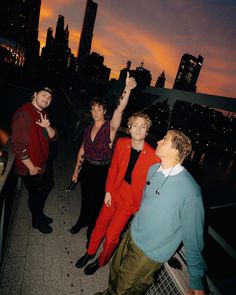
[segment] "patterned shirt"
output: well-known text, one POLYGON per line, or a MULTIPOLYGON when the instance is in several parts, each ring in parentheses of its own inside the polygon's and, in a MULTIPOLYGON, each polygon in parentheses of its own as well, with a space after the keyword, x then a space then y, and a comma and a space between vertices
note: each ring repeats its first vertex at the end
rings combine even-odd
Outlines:
POLYGON ((86 128, 84 134, 84 158, 89 161, 89 160, 94 161, 106 161, 111 159, 112 154, 112 150, 109 146, 111 142, 110 137, 110 121, 105 121, 104 123, 99 130, 95 137, 93 141, 92 141, 91 137, 91 133, 93 126, 93 124, 86 128))

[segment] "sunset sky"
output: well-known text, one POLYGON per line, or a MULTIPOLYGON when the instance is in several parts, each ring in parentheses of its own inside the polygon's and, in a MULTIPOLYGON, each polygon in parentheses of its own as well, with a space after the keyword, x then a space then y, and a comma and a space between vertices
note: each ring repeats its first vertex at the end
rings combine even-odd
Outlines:
MULTIPOLYGON (((164 69, 166 76, 166 88, 172 88, 180 60, 184 52, 196 56, 201 55, 205 58, 198 82, 198 92, 232 97, 236 98, 236 0, 122 0, 97 0, 98 8, 92 46, 92 50, 104 56, 104 64, 112 69, 110 78, 117 78, 120 70, 126 66, 127 59, 132 61, 132 69, 136 68, 143 60, 145 68, 151 71, 152 77, 152 84, 155 84, 157 78, 164 69)), ((65 25, 68 24, 70 32, 69 45, 76 57, 86 4, 86 0, 42 0, 39 29, 39 38, 42 48, 45 44, 47 30, 49 26, 55 30, 59 13, 65 17, 65 25)))

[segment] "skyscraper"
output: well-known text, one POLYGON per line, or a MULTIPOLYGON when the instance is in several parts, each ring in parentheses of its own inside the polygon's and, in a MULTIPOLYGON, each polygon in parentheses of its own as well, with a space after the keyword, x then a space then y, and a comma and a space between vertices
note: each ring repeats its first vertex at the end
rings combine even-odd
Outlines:
POLYGON ((22 26, 23 45, 25 47, 26 51, 26 64, 31 65, 38 59, 39 55, 40 43, 38 40, 38 32, 39 20, 41 4, 41 0, 29 0, 25 1, 21 1, 24 3, 23 8, 22 23, 21 28, 22 26))
POLYGON ((196 92, 197 86, 196 84, 202 65, 204 59, 200 54, 197 58, 189 54, 184 54, 181 59, 180 63, 176 77, 173 88, 176 89, 184 90, 189 91, 196 92))
POLYGON ((130 71, 131 77, 132 75, 135 79, 137 83, 136 91, 138 89, 142 89, 148 86, 150 86, 152 78, 151 73, 150 71, 144 68, 144 62, 141 62, 141 64, 138 68, 137 66, 135 71, 130 71))
POLYGON ((21 6, 18 0, 12 0, 10 1, 2 1, 1 5, 0 14, 0 35, 10 39, 14 40, 16 39, 19 26, 19 22, 21 6))
POLYGON ((67 70, 70 65, 71 58, 73 58, 73 53, 72 55, 71 50, 68 46, 69 42, 69 31, 68 24, 64 30, 64 16, 60 15, 59 14, 58 18, 55 35, 55 39, 53 36, 53 29, 50 27, 47 32, 46 45, 42 50, 41 60, 44 68, 55 73, 59 76, 67 70))
POLYGON ((40 45, 38 39, 38 31, 40 10, 41 4, 41 0, 12 0, 8 1, 3 1, 3 4, 1 4, 0 21, 0 34, 6 38, 12 40, 12 43, 15 43, 16 50, 23 47, 26 59, 26 63, 30 64, 38 58, 39 54, 39 49, 40 45))
POLYGON ((87 0, 87 2, 85 14, 83 24, 78 51, 77 62, 78 71, 83 72, 86 64, 86 60, 90 53, 92 40, 93 36, 93 32, 95 20, 96 19, 97 7, 99 5, 92 0, 87 0))
POLYGON ((159 87, 163 88, 165 85, 165 80, 166 80, 165 76, 165 72, 163 71, 159 76, 156 82, 155 87, 159 87))
POLYGON ((120 71, 119 80, 125 82, 125 80, 126 82, 127 72, 130 71, 132 62, 129 60, 127 62, 126 68, 124 68, 120 71))

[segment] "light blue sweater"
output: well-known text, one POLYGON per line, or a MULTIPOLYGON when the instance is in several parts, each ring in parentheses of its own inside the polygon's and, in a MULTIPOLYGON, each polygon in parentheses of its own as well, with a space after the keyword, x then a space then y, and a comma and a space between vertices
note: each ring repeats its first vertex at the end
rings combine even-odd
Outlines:
POLYGON ((140 209, 134 218, 131 224, 131 236, 137 246, 152 260, 164 263, 170 259, 176 251, 182 241, 184 244, 185 253, 190 279, 190 288, 195 289, 203 289, 202 280, 206 266, 201 254, 203 247, 203 233, 204 211, 200 189, 196 182, 186 169, 175 175, 170 175, 164 184, 165 176, 162 172, 158 172, 153 176, 154 172, 160 164, 155 164, 149 170, 147 180, 151 179, 149 185, 146 185, 140 209), (156 190, 160 188, 160 195, 156 194, 156 190))

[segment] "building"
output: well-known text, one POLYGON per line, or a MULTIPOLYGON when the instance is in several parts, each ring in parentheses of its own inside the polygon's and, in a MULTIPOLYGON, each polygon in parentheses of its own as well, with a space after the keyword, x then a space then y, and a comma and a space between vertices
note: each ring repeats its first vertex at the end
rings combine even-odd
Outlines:
POLYGON ((69 30, 68 25, 64 29, 64 16, 60 15, 59 14, 58 18, 55 35, 55 39, 53 36, 53 29, 50 27, 48 28, 46 40, 46 46, 42 49, 42 53, 41 57, 42 63, 44 69, 50 72, 54 72, 56 74, 60 76, 69 68, 70 64, 73 59, 73 55, 70 48, 68 47, 69 41, 69 30))
POLYGON ((139 67, 137 67, 135 71, 130 71, 130 75, 134 77, 137 83, 137 89, 142 89, 148 86, 150 86, 152 78, 150 71, 144 68, 144 64, 142 61, 141 64, 139 67))
POLYGON ((23 67, 25 62, 25 51, 24 47, 21 46, 16 44, 15 40, 7 38, 1 37, 0 35, 0 64, 7 64, 19 67, 23 67))
POLYGON ((104 57, 95 52, 92 52, 87 58, 84 72, 84 76, 87 78, 93 79, 94 80, 98 80, 109 81, 109 80, 111 69, 105 66, 104 63, 104 57))
POLYGON ((159 76, 156 82, 155 87, 159 87, 164 88, 165 84, 165 80, 166 80, 165 76, 165 72, 163 71, 159 76))
POLYGON ((84 70, 86 64, 86 60, 90 53, 93 35, 93 31, 96 17, 97 9, 98 4, 91 0, 87 0, 86 10, 85 13, 82 30, 80 40, 78 51, 77 60, 77 70, 83 74, 84 70))
POLYGON ((41 4, 41 0, 26 0, 24 1, 22 0, 23 4, 23 14, 21 18, 22 22, 21 23, 22 43, 25 48, 26 61, 26 65, 30 66, 36 62, 37 62, 39 57, 40 43, 38 40, 38 34, 39 20, 41 4))
POLYGON ((119 80, 125 82, 126 80, 127 72, 130 71, 132 62, 129 60, 128 59, 126 67, 124 68, 120 71, 119 80))
POLYGON ((146 86, 150 86, 152 78, 150 71, 144 68, 144 64, 142 61, 140 67, 136 67, 136 70, 132 70, 131 67, 131 61, 129 60, 128 59, 126 67, 124 68, 120 71, 119 80, 123 82, 125 82, 127 74, 128 71, 130 74, 130 76, 134 77, 137 83, 137 86, 133 92, 137 92, 141 89, 145 88, 146 86))
POLYGON ((39 52, 40 44, 38 40, 38 31, 40 10, 41 4, 41 0, 12 0, 8 1, 4 1, 1 5, 0 18, 0 35, 2 39, 8 40, 7 45, 11 53, 13 51, 20 56, 21 56, 21 60, 20 64, 22 64, 22 55, 24 55, 24 59, 26 64, 31 65, 36 62, 39 56, 39 52), (11 46, 8 44, 11 43, 11 46))
POLYGON ((178 89, 188 91, 196 92, 197 86, 197 81, 202 65, 203 61, 203 57, 199 55, 198 58, 195 57, 189 54, 184 54, 181 59, 180 63, 176 77, 174 84, 173 89, 178 89))

